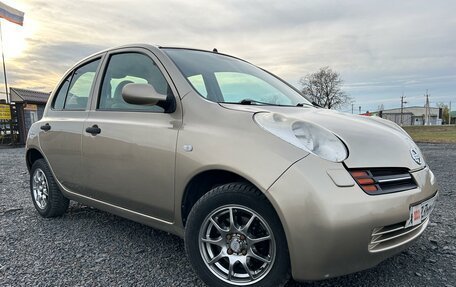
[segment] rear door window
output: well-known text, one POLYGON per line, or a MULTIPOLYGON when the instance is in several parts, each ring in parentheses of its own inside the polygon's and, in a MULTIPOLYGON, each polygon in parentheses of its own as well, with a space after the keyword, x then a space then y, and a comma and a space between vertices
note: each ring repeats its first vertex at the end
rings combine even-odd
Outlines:
POLYGON ((97 70, 100 62, 100 60, 98 59, 87 64, 81 67, 74 71, 69 89, 66 98, 64 106, 64 110, 82 110, 86 109, 88 101, 97 70))

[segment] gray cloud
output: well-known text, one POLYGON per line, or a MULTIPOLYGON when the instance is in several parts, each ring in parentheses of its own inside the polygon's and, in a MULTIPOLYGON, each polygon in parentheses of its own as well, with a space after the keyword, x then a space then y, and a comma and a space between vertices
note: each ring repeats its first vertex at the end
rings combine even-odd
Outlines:
POLYGON ((29 48, 8 68, 8 76, 10 79, 10 86, 49 91, 53 89, 56 82, 66 70, 70 68, 74 63, 83 58, 102 49, 107 48, 94 44, 86 44, 74 42, 50 42, 39 40, 29 39, 29 48))
POLYGON ((456 22, 453 15, 456 8, 456 1, 296 1, 243 1, 239 0, 219 1, 180 1, 176 0, 142 1, 72 1, 66 0, 52 2, 19 0, 26 8, 26 21, 39 23, 35 34, 27 41, 28 47, 23 56, 14 60, 14 64, 9 67, 12 85, 50 90, 64 71, 81 58, 103 48, 135 42, 142 42, 210 49, 216 47, 221 51, 241 57, 275 73, 296 85, 301 77, 323 66, 329 66, 340 72, 345 81, 345 89, 356 98, 356 104, 372 111, 382 99, 392 99, 386 106, 396 106, 403 91, 410 97, 409 104, 424 105, 421 95, 429 88, 436 101, 456 101, 456 50, 456 22))

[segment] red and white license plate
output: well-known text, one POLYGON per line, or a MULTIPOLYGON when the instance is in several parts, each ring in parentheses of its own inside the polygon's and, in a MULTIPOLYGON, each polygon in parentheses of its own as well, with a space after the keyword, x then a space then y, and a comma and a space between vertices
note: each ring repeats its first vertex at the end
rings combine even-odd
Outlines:
POLYGON ((424 221, 425 219, 429 217, 429 216, 433 210, 437 198, 437 194, 435 196, 419 204, 415 205, 410 208, 409 216, 409 220, 407 221, 405 226, 406 228, 408 227, 417 225, 424 221))

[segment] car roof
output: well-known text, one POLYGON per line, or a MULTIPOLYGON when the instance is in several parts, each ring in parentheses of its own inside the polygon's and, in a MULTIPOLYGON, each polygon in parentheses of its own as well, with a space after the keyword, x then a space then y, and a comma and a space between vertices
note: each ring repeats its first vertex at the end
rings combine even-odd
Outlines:
POLYGON ((249 62, 245 60, 228 54, 201 49, 179 46, 163 46, 155 44, 137 43, 133 43, 135 44, 129 44, 108 48, 98 52, 92 54, 86 57, 79 61, 78 62, 75 66, 79 65, 79 64, 84 62, 87 60, 97 56, 100 56, 105 53, 108 52, 120 49, 131 48, 144 48, 152 50, 171 49, 177 49, 197 51, 211 53, 217 53, 217 54, 237 59, 245 62, 249 62))

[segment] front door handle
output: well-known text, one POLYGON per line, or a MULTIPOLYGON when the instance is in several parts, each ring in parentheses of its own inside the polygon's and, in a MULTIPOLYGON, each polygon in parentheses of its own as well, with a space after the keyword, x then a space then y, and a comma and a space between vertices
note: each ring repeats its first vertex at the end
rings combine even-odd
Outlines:
POLYGON ((93 135, 99 134, 101 133, 101 129, 96 125, 91 126, 93 127, 87 127, 85 131, 88 133, 92 134, 93 135))
POLYGON ((49 131, 51 129, 51 125, 50 127, 49 123, 45 123, 47 124, 41 126, 40 129, 45 131, 49 131))

